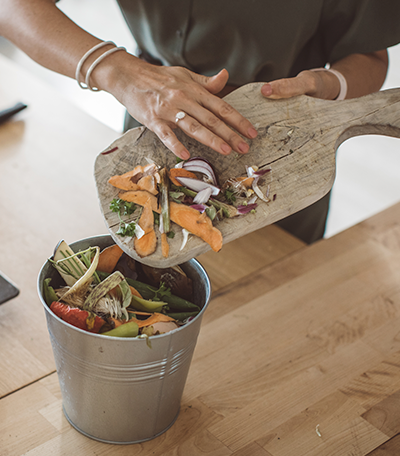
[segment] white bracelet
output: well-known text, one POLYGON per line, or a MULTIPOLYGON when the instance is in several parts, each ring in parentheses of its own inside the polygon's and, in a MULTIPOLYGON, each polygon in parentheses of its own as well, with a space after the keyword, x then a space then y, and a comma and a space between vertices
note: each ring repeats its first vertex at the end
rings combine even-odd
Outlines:
POLYGON ((84 86, 80 81, 80 73, 83 65, 87 58, 93 53, 97 50, 106 45, 113 44, 111 45, 117 46, 111 41, 107 41, 105 42, 101 42, 96 45, 87 51, 83 56, 76 67, 75 78, 79 85, 82 89, 86 89, 89 87, 84 86))
POLYGON ((316 68, 309 71, 327 71, 333 74, 338 78, 340 86, 340 90, 338 96, 334 99, 337 100, 343 100, 346 98, 347 92, 347 82, 344 76, 338 71, 331 68, 330 69, 324 68, 316 68))
POLYGON ((87 72, 85 80, 86 88, 90 89, 92 91, 99 91, 99 89, 94 87, 90 87, 90 77, 92 72, 95 68, 104 58, 113 53, 121 50, 125 51, 127 50, 123 47, 115 47, 107 51, 95 60, 89 68, 87 72))

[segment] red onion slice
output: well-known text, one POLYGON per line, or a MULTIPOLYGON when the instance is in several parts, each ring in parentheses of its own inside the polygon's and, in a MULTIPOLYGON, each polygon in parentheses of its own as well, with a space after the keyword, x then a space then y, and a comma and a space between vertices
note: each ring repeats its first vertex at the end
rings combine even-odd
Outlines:
POLYGON ((199 192, 207 188, 211 188, 211 195, 215 196, 219 194, 220 193, 220 189, 206 182, 196 179, 177 176, 176 179, 177 181, 186 187, 194 191, 199 192))
POLYGON ((257 205, 256 203, 252 203, 254 204, 241 205, 237 207, 238 213, 241 215, 247 214, 248 213, 254 209, 256 209, 257 205))
POLYGON ((191 234, 188 230, 184 229, 182 229, 182 234, 183 236, 182 243, 180 248, 180 252, 185 247, 188 241, 189 237, 190 233, 191 234))
POLYGON ((192 208, 197 210, 202 213, 207 209, 207 206, 203 204, 196 204, 189 206, 192 207, 192 208))
POLYGON ((263 194, 258 185, 259 176, 255 176, 252 184, 252 188, 257 196, 262 200, 268 203, 270 202, 270 199, 263 195, 263 194))
POLYGON ((248 205, 253 204, 255 203, 258 197, 256 196, 258 195, 255 195, 251 197, 247 202, 248 205))
POLYGON ((218 181, 216 175, 212 166, 208 161, 202 158, 198 157, 193 157, 184 162, 182 167, 187 170, 193 172, 198 172, 206 175, 212 182, 214 186, 218 186, 218 181))
POLYGON ((209 199, 212 193, 212 189, 209 187, 202 189, 195 197, 194 196, 193 202, 197 204, 202 204, 206 203, 209 199))
POLYGON ((258 169, 255 171, 253 167, 249 166, 248 168, 247 166, 247 173, 248 177, 260 177, 265 175, 266 173, 271 172, 272 168, 258 169))

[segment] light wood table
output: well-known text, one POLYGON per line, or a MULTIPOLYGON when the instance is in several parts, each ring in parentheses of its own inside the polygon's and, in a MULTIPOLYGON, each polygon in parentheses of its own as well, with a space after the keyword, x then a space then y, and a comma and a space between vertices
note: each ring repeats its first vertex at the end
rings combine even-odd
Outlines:
POLYGON ((60 392, 43 311, 36 292, 36 279, 41 266, 60 238, 68 242, 106 232, 99 210, 92 174, 94 157, 119 135, 72 106, 56 93, 4 59, 0 58, 0 109, 20 100, 30 105, 16 120, 0 127, 0 270, 13 279, 22 290, 18 297, 0 306, 0 454, 4 456, 27 455, 130 455, 297 456, 352 455, 391 456, 400 453, 398 434, 400 430, 400 204, 330 239, 307 246, 274 225, 226 245, 219 254, 207 253, 198 258, 209 273, 213 286, 213 296, 205 316, 183 397, 180 416, 172 428, 156 439, 141 444, 122 446, 105 444, 86 438, 69 425, 62 413, 60 392))

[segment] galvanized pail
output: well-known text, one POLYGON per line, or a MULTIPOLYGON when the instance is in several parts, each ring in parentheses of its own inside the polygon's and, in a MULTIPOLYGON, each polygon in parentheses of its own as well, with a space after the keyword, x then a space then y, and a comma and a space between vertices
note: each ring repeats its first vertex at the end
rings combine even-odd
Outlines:
MULTIPOLYGON (((77 328, 63 321, 50 311, 43 297, 43 280, 51 276, 53 287, 60 283, 59 275, 49 261, 45 263, 40 272, 38 280, 38 291, 46 313, 47 324, 54 355, 62 396, 64 413, 69 422, 79 431, 87 436, 107 443, 130 444, 152 439, 167 430, 174 422, 178 415, 183 391, 200 328, 202 317, 210 298, 210 283, 206 272, 196 260, 191 260, 180 266, 193 281, 194 289, 194 302, 202 308, 198 316, 184 326, 171 332, 150 338, 151 348, 144 339, 117 338, 90 333, 77 328)), ((75 251, 82 250, 90 246, 99 246, 101 249, 113 243, 111 236, 105 235, 86 239, 70 244, 75 251)))

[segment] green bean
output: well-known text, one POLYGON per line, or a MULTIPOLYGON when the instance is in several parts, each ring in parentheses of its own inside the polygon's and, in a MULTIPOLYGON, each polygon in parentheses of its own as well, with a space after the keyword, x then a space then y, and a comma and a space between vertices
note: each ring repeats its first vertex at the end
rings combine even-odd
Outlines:
MULTIPOLYGON (((168 296, 164 295, 162 298, 164 302, 168 304, 168 305, 172 310, 186 312, 198 312, 201 310, 200 307, 193 303, 184 299, 174 295, 168 296)), ((150 300, 154 298, 157 289, 149 285, 139 281, 130 278, 126 278, 127 283, 135 288, 141 295, 145 300, 150 300)), ((107 273, 98 272, 100 277, 103 280, 107 273)))
POLYGON ((43 293, 46 304, 49 306, 54 302, 59 300, 59 299, 55 292, 54 288, 50 286, 51 278, 48 278, 44 280, 43 285, 43 293))
POLYGON ((106 332, 102 333, 102 335, 110 336, 115 337, 135 337, 137 336, 139 332, 139 328, 137 323, 133 321, 131 321, 118 326, 118 327, 106 332))
POLYGON ((197 312, 180 312, 166 313, 166 315, 179 321, 183 321, 190 317, 194 317, 198 315, 199 311, 195 311, 197 312))
POLYGON ((160 301, 154 301, 142 299, 134 295, 132 295, 131 307, 132 307, 137 310, 145 312, 161 312, 163 308, 163 306, 164 306, 168 305, 164 302, 160 301))
MULTIPOLYGON (((165 295, 162 298, 164 302, 166 302, 171 309, 178 311, 186 311, 191 312, 200 311, 200 307, 184 299, 174 295, 169 296, 165 295)), ((152 299, 156 293, 157 289, 151 286, 138 281, 127 278, 128 284, 132 286, 141 294, 144 299, 152 299)))

